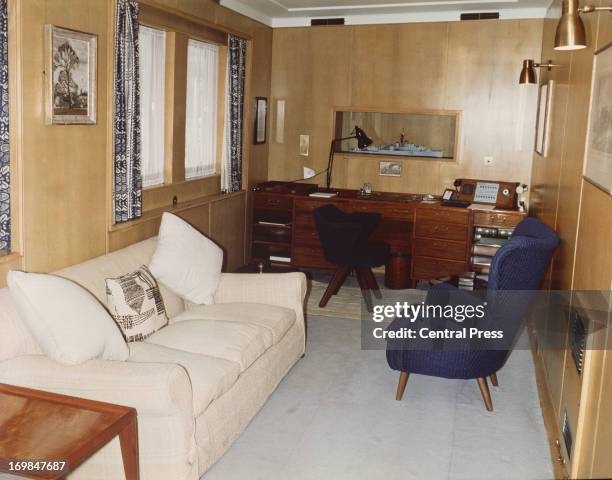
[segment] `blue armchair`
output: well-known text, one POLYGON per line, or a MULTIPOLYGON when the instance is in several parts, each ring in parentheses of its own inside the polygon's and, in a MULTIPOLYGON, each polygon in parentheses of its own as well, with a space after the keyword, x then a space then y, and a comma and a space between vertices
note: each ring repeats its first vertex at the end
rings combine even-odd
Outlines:
MULTIPOLYGON (((494 326, 501 321, 506 332, 517 337, 530 304, 530 293, 539 289, 551 258, 560 241, 554 231, 535 218, 527 218, 518 225, 510 239, 502 246, 492 260, 486 292, 487 308, 486 319, 478 324, 494 326)), ((456 379, 477 379, 487 410, 493 411, 487 377, 491 377, 493 385, 497 386, 496 372, 504 365, 511 351, 511 346, 489 350, 485 348, 473 348, 473 343, 465 348, 444 349, 438 342, 426 347, 420 346, 415 349, 414 342, 409 345, 407 340, 387 340, 387 360, 390 367, 401 373, 397 390, 396 399, 401 401, 410 373, 456 379)), ((445 283, 431 287, 425 304, 471 304, 482 303, 483 299, 445 283)), ((397 318, 389 325, 389 330, 397 330, 407 326, 407 319, 397 318)), ((458 323, 445 321, 444 328, 458 328, 458 323)))

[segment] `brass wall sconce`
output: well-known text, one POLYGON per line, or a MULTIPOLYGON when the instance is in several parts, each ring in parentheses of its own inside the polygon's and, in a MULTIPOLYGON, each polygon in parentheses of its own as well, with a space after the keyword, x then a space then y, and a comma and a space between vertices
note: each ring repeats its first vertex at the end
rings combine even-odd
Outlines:
POLYGON ((550 59, 547 64, 543 64, 535 63, 533 59, 528 59, 523 61, 523 67, 520 74, 519 80, 519 84, 526 85, 537 84, 536 68, 546 68, 550 71, 553 67, 560 67, 560 65, 553 64, 550 59))
POLYGON ((601 11, 612 11, 612 7, 597 7, 590 5, 585 5, 582 9, 579 5, 579 0, 564 0, 562 6, 562 16, 557 27, 554 46, 555 50, 569 51, 574 50, 583 49, 587 47, 585 27, 580 15, 601 11))

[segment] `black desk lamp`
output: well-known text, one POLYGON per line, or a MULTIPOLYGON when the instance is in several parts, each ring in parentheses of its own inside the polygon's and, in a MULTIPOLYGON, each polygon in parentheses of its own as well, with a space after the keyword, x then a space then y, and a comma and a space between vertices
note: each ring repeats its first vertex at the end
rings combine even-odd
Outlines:
POLYGON ((361 150, 371 145, 373 142, 362 129, 357 126, 356 125, 351 135, 351 136, 333 139, 331 143, 327 169, 326 184, 326 189, 321 191, 331 192, 330 187, 332 179, 333 162, 335 151, 335 144, 344 140, 357 139, 358 143, 358 148, 361 150))

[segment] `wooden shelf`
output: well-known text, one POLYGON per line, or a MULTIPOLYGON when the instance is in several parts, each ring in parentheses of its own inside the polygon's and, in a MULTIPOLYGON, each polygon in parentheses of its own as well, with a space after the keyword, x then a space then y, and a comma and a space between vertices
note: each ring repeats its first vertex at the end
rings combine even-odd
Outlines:
POLYGON ((290 241, 285 242, 275 241, 257 240, 253 239, 253 244, 267 245, 280 246, 284 247, 288 247, 292 246, 290 241))

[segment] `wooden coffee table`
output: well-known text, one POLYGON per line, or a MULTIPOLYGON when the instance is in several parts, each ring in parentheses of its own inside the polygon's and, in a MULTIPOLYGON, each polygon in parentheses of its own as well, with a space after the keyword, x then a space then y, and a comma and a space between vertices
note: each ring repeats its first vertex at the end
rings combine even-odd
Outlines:
POLYGON ((136 410, 132 408, 4 384, 0 384, 0 472, 36 479, 63 479, 103 446, 119 434, 124 469, 127 480, 139 480, 139 466, 136 410))

